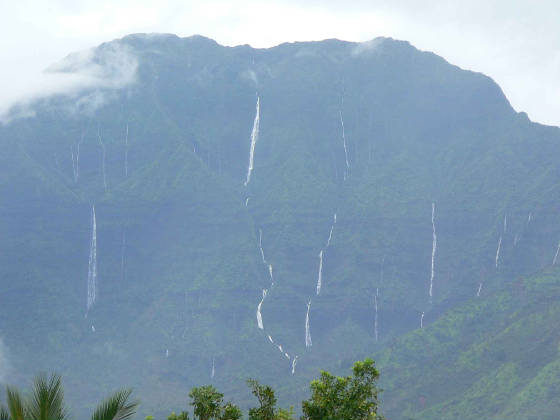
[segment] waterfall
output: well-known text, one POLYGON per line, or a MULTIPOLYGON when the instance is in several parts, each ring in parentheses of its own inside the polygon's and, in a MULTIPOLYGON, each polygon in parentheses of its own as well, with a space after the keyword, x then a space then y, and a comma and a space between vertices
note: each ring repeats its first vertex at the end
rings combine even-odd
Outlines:
POLYGON ((79 178, 79 163, 80 147, 81 141, 77 144, 76 149, 76 153, 74 153, 74 148, 72 145, 71 148, 73 170, 73 172, 74 182, 77 183, 79 178))
POLYGON ((273 273, 272 268, 272 264, 269 264, 268 267, 269 275, 271 279, 271 286, 275 285, 274 284, 273 273))
POLYGON ((215 374, 215 361, 213 356, 212 362, 211 377, 212 380, 214 378, 215 374))
POLYGON ((262 259, 263 264, 265 264, 267 263, 265 258, 264 253, 262 246, 262 229, 259 229, 259 247, 262 259))
POLYGON ((319 295, 320 293, 322 282, 322 277, 323 257, 323 250, 321 250, 319 254, 319 266, 318 279, 316 287, 316 294, 319 295))
POLYGON ((290 359, 290 358, 289 354, 285 352, 284 355, 289 361, 290 359))
POLYGON ((514 242, 513 243, 514 247, 516 246, 519 241, 520 236, 519 233, 517 233, 514 238, 514 242))
POLYGON ((337 213, 334 213, 333 220, 334 220, 334 224, 338 223, 337 222, 337 213))
POLYGON ((420 328, 423 329, 423 324, 424 312, 421 313, 420 324, 420 328))
POLYGON ((329 246, 331 241, 334 227, 334 225, 332 225, 330 229, 330 230, 326 246, 327 247, 329 246))
POLYGON ((502 240, 502 236, 500 236, 496 253, 495 260, 495 265, 496 269, 498 269, 499 259, 501 246, 502 240))
POLYGON ((122 239, 121 254, 121 281, 124 281, 126 277, 125 272, 125 261, 126 241, 126 230, 123 229, 122 239))
POLYGON ((127 122, 126 128, 125 147, 125 177, 129 176, 128 175, 128 141, 129 129, 128 124, 127 122))
POLYGON ((557 249, 555 255, 553 259, 553 263, 551 264, 555 265, 557 260, 560 249, 560 241, 559 241, 557 249))
POLYGON ((279 345, 277 346, 280 352, 283 353, 284 353, 283 349, 281 345, 279 345))
POLYGON ((433 238, 432 245, 431 268, 431 272, 429 292, 430 302, 432 301, 433 291, 434 269, 434 265, 437 243, 437 239, 435 225, 435 204, 433 201, 432 206, 432 233, 433 238))
POLYGON ((305 325, 305 342, 306 348, 308 348, 312 346, 312 342, 310 332, 309 318, 309 314, 311 302, 311 300, 310 299, 307 305, 307 309, 305 325))
POLYGON ((97 259, 96 236, 96 222, 95 209, 92 205, 92 231, 90 244, 89 265, 88 270, 87 289, 87 312, 93 306, 96 300, 97 290, 97 259))
POLYGON ((479 297, 482 289, 483 283, 481 282, 480 281, 476 296, 479 297))
POLYGON ((249 206, 248 205, 249 199, 251 197, 247 197, 245 201, 245 207, 249 206))
POLYGON ((246 187, 251 180, 251 174, 253 170, 255 145, 258 139, 259 133, 260 109, 260 98, 261 97, 257 96, 256 110, 256 114, 254 119, 253 128, 251 134, 251 143, 250 148, 249 163, 246 180, 244 184, 246 187))
POLYGON ((531 222, 533 217, 532 212, 529 212, 527 223, 530 223, 531 222))
POLYGON ((169 351, 170 350, 166 349, 166 358, 170 357, 169 356, 169 351))
POLYGON ((375 319, 374 317, 374 333, 375 341, 378 342, 378 303, 377 299, 379 292, 379 288, 376 289, 376 294, 374 297, 375 319))
POLYGON ((94 325, 91 325, 91 328, 92 332, 96 333, 94 332, 96 331, 94 325))
POLYGON ((298 356, 296 355, 292 361, 292 370, 291 372, 293 376, 295 373, 295 369, 297 362, 298 356))
POLYGON ((269 335, 268 334, 268 338, 271 343, 274 344, 274 342, 271 336, 269 335))
POLYGON ((261 312, 261 308, 265 298, 266 298, 267 293, 267 289, 263 289, 262 296, 262 298, 257 308, 257 318, 258 328, 262 330, 263 328, 264 330, 261 312))
POLYGON ((507 230, 507 214, 505 215, 504 216, 503 229, 503 233, 505 234, 507 230))
POLYGON ((344 147, 345 159, 346 168, 344 172, 344 180, 346 180, 350 166, 348 157, 347 146, 345 135, 345 130, 342 109, 340 109, 339 112, 340 119, 342 132, 343 146, 344 147))
POLYGON ((102 172, 103 178, 104 190, 107 191, 106 172, 105 161, 106 155, 106 151, 103 141, 102 143, 102 139, 99 128, 98 130, 98 138, 102 151, 102 172))

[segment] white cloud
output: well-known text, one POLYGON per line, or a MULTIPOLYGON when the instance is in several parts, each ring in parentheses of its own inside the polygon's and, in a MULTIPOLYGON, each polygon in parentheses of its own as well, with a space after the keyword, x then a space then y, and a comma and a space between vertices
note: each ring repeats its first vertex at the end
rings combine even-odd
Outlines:
POLYGON ((360 42, 383 36, 407 40, 421 49, 433 51, 461 67, 483 72, 498 81, 515 109, 526 111, 536 121, 560 124, 560 52, 557 47, 560 41, 557 21, 560 5, 554 0, 487 1, 431 0, 420 2, 413 0, 380 1, 376 0, 274 0, 265 2, 257 0, 209 0, 202 2, 191 0, 171 0, 164 2, 153 0, 85 0, 77 2, 68 0, 20 0, 16 2, 5 2, 1 15, 0 60, 0 110, 35 91, 47 92, 60 82, 46 82, 40 71, 70 52, 87 48, 135 32, 164 32, 187 36, 199 33, 226 45, 250 44, 255 47, 267 47, 289 41, 316 40, 333 37, 360 42))

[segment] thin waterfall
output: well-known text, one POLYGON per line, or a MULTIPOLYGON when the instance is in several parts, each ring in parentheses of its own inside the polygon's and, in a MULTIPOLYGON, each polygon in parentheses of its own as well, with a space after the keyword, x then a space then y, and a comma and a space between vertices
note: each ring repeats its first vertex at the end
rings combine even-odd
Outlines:
POLYGON ((378 342, 378 303, 377 298, 379 294, 379 288, 376 288, 376 293, 374 297, 375 319, 374 317, 374 333, 375 341, 378 342))
POLYGON ((319 295, 321 290, 322 282, 322 278, 323 258, 323 250, 321 250, 319 254, 319 267, 318 278, 316 288, 316 294, 319 295))
POLYGON ((431 268, 430 284, 429 291, 430 302, 432 301, 433 293, 434 268, 435 257, 437 244, 437 240, 435 224, 435 201, 432 204, 432 230, 433 238, 432 245, 431 268))
POLYGON ((124 281, 126 277, 125 270, 125 263, 126 243, 126 231, 127 230, 123 229, 122 237, 121 254, 121 281, 124 281))
POLYGON ((516 246, 519 241, 520 235, 521 234, 517 233, 514 238, 514 242, 513 243, 514 247, 516 246))
POLYGON ((92 205, 92 231, 90 244, 89 265, 88 270, 87 289, 87 311, 89 311, 94 304, 96 300, 97 292, 97 259, 96 236, 96 222, 95 209, 92 205))
POLYGON ((170 357, 169 356, 169 349, 166 349, 166 358, 170 357))
POLYGON ((502 240, 502 236, 500 236, 499 239, 498 245, 495 258, 495 268, 498 269, 499 259, 501 246, 502 240))
POLYGON ((337 222, 337 213, 334 213, 334 218, 333 216, 334 220, 334 224, 338 223, 337 222))
POLYGON ((274 286, 273 272, 272 268, 272 264, 268 264, 268 268, 269 274, 271 281, 271 286, 274 286))
POLYGON ((247 197, 245 201, 245 207, 248 207, 249 199, 251 197, 247 197))
POLYGON ((293 376, 295 374, 295 370, 297 362, 298 356, 296 355, 292 361, 292 370, 291 372, 293 376))
POLYGON ((483 286, 483 283, 481 282, 480 281, 476 296, 479 297, 483 286))
POLYGON ((424 312, 421 313, 420 324, 420 329, 423 329, 423 322, 424 316, 424 312))
POLYGON ((72 162, 73 168, 73 174, 74 182, 77 183, 79 178, 79 162, 80 150, 80 146, 83 140, 84 135, 82 133, 82 137, 80 141, 77 145, 75 151, 73 145, 71 145, 72 162))
POLYGON ((259 247, 262 259, 263 264, 265 264, 267 263, 264 255, 264 251, 262 245, 262 229, 259 229, 259 247))
POLYGON ((279 345, 277 346, 280 352, 283 353, 284 353, 283 349, 281 345, 279 345))
POLYGON ((267 336, 269 340, 273 345, 274 343, 274 342, 271 336, 270 335, 267 336))
POLYGON ((345 157, 345 162, 346 168, 344 172, 344 181, 348 177, 348 173, 350 168, 348 156, 346 139, 345 134, 345 130, 343 117, 342 108, 339 110, 339 114, 342 132, 343 145, 344 149, 345 157))
POLYGON ((284 352, 284 356, 289 360, 290 360, 290 355, 286 352, 284 352))
POLYGON ((129 127, 127 122, 126 127, 125 146, 125 177, 129 176, 128 175, 128 143, 129 127))
POLYGON ((265 298, 266 298, 267 293, 267 289, 263 289, 262 296, 262 298, 257 308, 257 318, 258 328, 262 330, 263 328, 264 330, 261 312, 261 308, 265 298))
POLYGON ((102 151, 102 172, 103 178, 104 190, 107 191, 106 172, 105 162, 106 156, 106 151, 103 141, 102 143, 102 139, 99 128, 98 130, 98 138, 102 151))
POLYGON ((214 378, 215 374, 215 360, 213 356, 212 362, 211 377, 212 380, 214 378))
POLYGON ((310 310, 311 301, 310 299, 307 305, 307 309, 305 325, 305 342, 306 348, 308 348, 312 346, 312 342, 310 332, 309 312, 310 310))
POLYGON ((505 234, 507 230, 507 214, 505 215, 504 216, 503 229, 503 233, 505 234))
POLYGON ((557 249, 555 255, 553 259, 553 263, 551 264, 555 265, 557 260, 560 249, 560 241, 559 241, 557 249))
POLYGON ((530 223, 531 222, 533 217, 532 212, 529 212, 527 223, 530 223))
POLYGON ((244 184, 246 187, 250 181, 254 163, 254 155, 256 143, 258 139, 259 133, 260 109, 260 98, 261 97, 257 96, 256 110, 256 114, 254 119, 253 128, 251 134, 251 143, 250 148, 249 163, 246 180, 244 184))
POLYGON ((330 244, 332 237, 334 226, 333 224, 330 229, 330 230, 326 246, 327 248, 328 246, 329 248, 330 244))

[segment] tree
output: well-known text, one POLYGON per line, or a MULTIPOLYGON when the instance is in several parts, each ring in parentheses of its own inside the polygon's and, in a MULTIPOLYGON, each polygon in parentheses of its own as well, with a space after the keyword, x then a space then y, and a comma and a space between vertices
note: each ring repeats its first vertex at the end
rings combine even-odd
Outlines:
MULTIPOLYGON (((42 374, 34 379, 32 394, 29 398, 24 398, 18 389, 8 386, 6 389, 8 409, 0 405, 0 420, 64 420, 68 418, 67 410, 64 401, 64 394, 60 375, 53 374, 47 379, 46 375, 42 374)), ((96 408, 91 420, 126 420, 134 415, 138 402, 128 402, 132 390, 120 390, 110 396, 96 408)))
POLYGON ((262 385, 257 381, 253 379, 248 379, 247 383, 253 393, 257 398, 259 402, 259 407, 249 409, 249 420, 275 420, 275 411, 276 399, 274 391, 270 386, 262 385))
POLYGON ((168 416, 167 420, 189 420, 189 413, 184 411, 183 411, 177 415, 175 412, 173 412, 168 416))
POLYGON ((343 419, 366 420, 374 420, 383 418, 378 412, 378 395, 377 380, 380 374, 375 367, 374 361, 368 358, 363 361, 356 362, 353 367, 353 376, 337 377, 325 371, 321 371, 320 379, 312 381, 310 386, 312 395, 310 399, 302 402, 303 420, 336 420, 343 419))
POLYGON ((242 414, 241 410, 237 406, 230 402, 227 402, 222 408, 219 420, 240 420, 242 416, 242 414))
POLYGON ((193 400, 190 404, 194 407, 194 414, 198 420, 205 420, 218 419, 221 413, 223 398, 223 394, 219 392, 211 385, 192 388, 188 396, 193 400))

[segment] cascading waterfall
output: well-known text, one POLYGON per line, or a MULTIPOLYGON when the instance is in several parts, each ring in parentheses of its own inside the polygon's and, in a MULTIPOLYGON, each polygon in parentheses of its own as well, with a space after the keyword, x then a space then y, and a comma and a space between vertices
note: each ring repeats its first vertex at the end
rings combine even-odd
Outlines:
POLYGON ((500 236, 499 239, 498 245, 495 258, 495 268, 498 269, 499 261, 500 252, 502 240, 502 236, 500 236))
POLYGON ((378 303, 377 298, 379 294, 379 288, 376 288, 376 293, 374 297, 375 319, 374 317, 374 333, 375 341, 378 342, 378 303))
POLYGON ((507 230, 507 215, 504 215, 503 229, 503 233, 505 234, 507 230))
POLYGON ((432 206, 432 228, 433 238, 432 247, 431 266, 431 270, 430 283, 429 292, 430 302, 432 301, 433 293, 434 268, 435 257, 437 244, 437 239, 435 225, 435 204, 433 201, 432 206))
POLYGON ((323 250, 321 250, 319 254, 319 266, 318 279, 316 289, 316 294, 319 295, 320 293, 321 288, 322 284, 322 277, 323 257, 323 250))
POLYGON ((213 357, 212 361, 211 378, 212 379, 214 378, 215 374, 215 360, 213 357))
POLYGON ((307 309, 305 325, 305 342, 306 348, 308 348, 312 346, 312 342, 310 332, 309 312, 310 310, 311 301, 310 299, 307 305, 307 309))
POLYGON ((166 358, 170 357, 169 356, 169 351, 170 350, 166 349, 166 358))
POLYGON ((481 282, 480 281, 476 296, 479 297, 482 289, 483 283, 481 282))
POLYGON ((74 147, 72 144, 71 149, 72 158, 73 172, 74 182, 77 183, 79 178, 79 165, 80 147, 81 143, 83 140, 83 134, 82 136, 82 140, 77 144, 76 148, 76 152, 74 152, 74 147))
POLYGON ((274 285, 273 273, 272 264, 268 264, 268 268, 269 274, 271 281, 271 286, 275 286, 274 285))
MULTIPOLYGON (((343 145, 344 149, 345 157, 345 162, 346 168, 344 172, 344 180, 346 180, 348 176, 348 173, 350 168, 347 149, 347 145, 345 135, 345 130, 343 117, 342 108, 339 110, 339 114, 342 132, 343 145)), ((342 103, 343 105, 343 100, 342 103)))
POLYGON ((267 293, 267 289, 263 289, 262 296, 262 298, 257 308, 257 318, 258 328, 262 330, 263 328, 264 330, 261 312, 261 308, 265 298, 266 298, 267 293))
POLYGON ((95 209, 92 205, 92 231, 90 244, 89 265, 88 269, 87 292, 87 313, 94 304, 96 300, 97 292, 97 259, 96 236, 96 222, 95 209))
POLYGON ((264 251, 262 245, 262 229, 259 229, 259 247, 262 259, 263 264, 265 264, 267 263, 264 255, 264 251))
POLYGON ((103 141, 102 143, 102 138, 100 132, 100 130, 98 130, 98 138, 102 151, 102 172, 103 178, 104 190, 107 191, 106 172, 105 161, 106 155, 106 151, 103 141))
POLYGON ((298 356, 296 355, 292 361, 292 375, 296 374, 295 373, 295 369, 297 362, 298 356))
POLYGON ((268 334, 268 338, 271 343, 274 344, 274 342, 271 336, 269 335, 268 334))
POLYGON ((423 329, 423 322, 424 316, 424 312, 421 313, 420 324, 420 328, 423 329))
POLYGON ((247 197, 245 201, 245 207, 248 207, 249 199, 251 197, 247 197))
POLYGON ((527 223, 530 223, 531 222, 533 217, 532 212, 529 212, 527 223))
POLYGON ((261 97, 257 96, 256 110, 256 114, 254 120, 253 127, 251 135, 251 143, 250 148, 249 163, 246 180, 244 184, 246 187, 250 181, 253 169, 254 159, 254 154, 256 143, 258 139, 259 133, 260 109, 260 98, 261 97))
POLYGON ((334 225, 332 225, 330 230, 326 246, 327 247, 329 246, 331 241, 334 227, 334 225))
POLYGON ((551 264, 556 265, 556 262, 559 254, 560 248, 560 241, 559 241, 555 255, 553 259, 553 263, 551 264))
POLYGON ((126 243, 126 230, 123 230, 122 238, 121 253, 121 281, 124 281, 126 277, 125 270, 125 263, 126 243))
POLYGON ((129 127, 127 122, 126 128, 125 147, 125 177, 129 176, 128 175, 128 143, 129 127))

